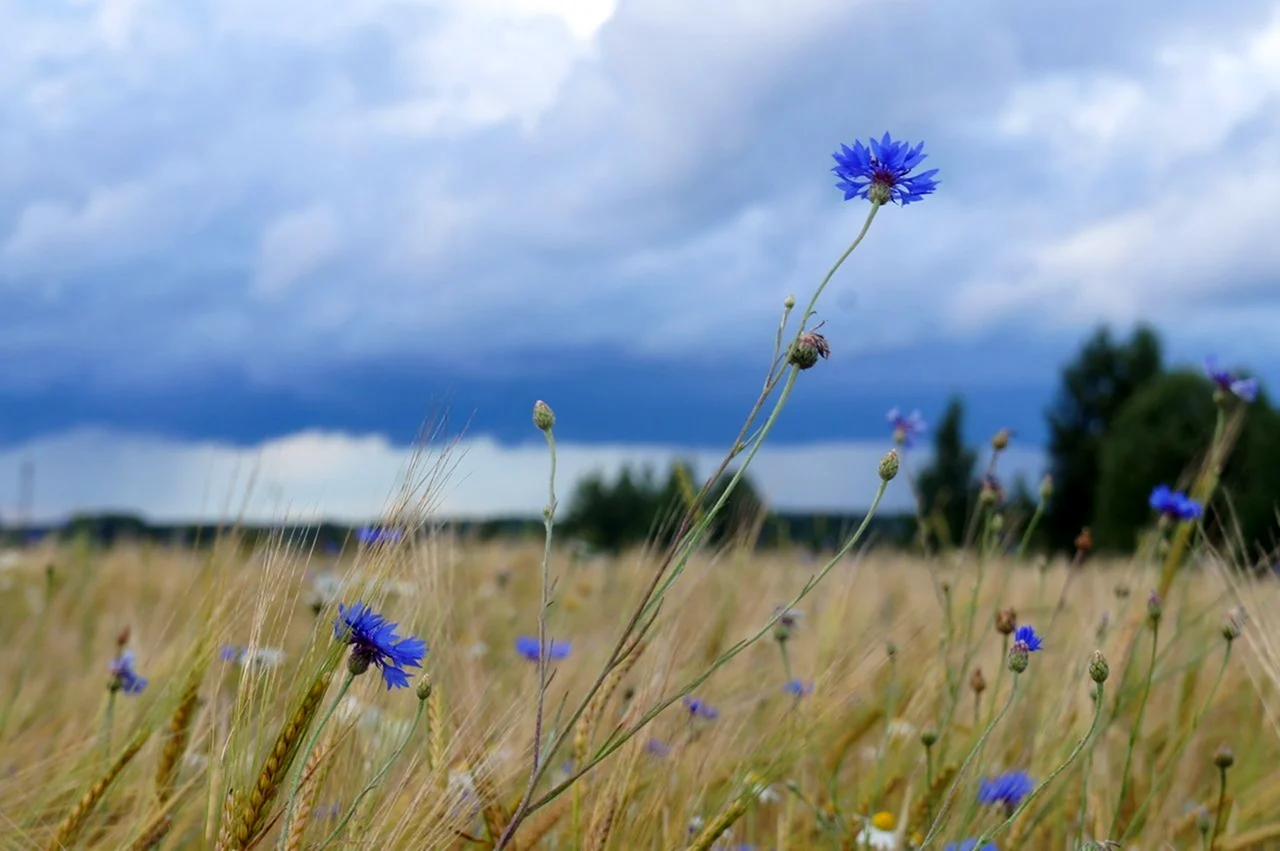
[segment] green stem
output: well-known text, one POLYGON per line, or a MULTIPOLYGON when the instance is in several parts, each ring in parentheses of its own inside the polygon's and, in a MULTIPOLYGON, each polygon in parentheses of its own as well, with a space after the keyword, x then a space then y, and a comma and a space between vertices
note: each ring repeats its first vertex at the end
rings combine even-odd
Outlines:
POLYGON ((787 611, 793 608, 807 596, 861 539, 869 525, 885 493, 887 482, 882 480, 871 505, 861 524, 849 539, 817 573, 811 576, 797 596, 788 603, 778 608, 760 629, 723 652, 706 670, 686 683, 684 687, 646 712, 628 729, 615 732, 600 746, 595 755, 566 779, 532 803, 528 809, 529 814, 549 803, 597 765, 621 747, 667 708, 695 690, 722 667, 771 631, 775 623, 787 611))
POLYGON ((1016 554, 1018 560, 1023 560, 1030 542, 1041 518, 1045 507, 1044 501, 1042 498, 1037 504, 1036 508, 1024 532, 1016 554))
POLYGON ((303 748, 296 757, 297 767, 293 773, 285 818, 279 841, 279 849, 285 849, 296 813, 298 793, 305 771, 307 762, 318 741, 321 734, 338 706, 342 702, 356 675, 348 670, 336 696, 326 709, 319 721, 309 732, 303 748))
POLYGON ((109 690, 103 725, 102 738, 103 756, 105 760, 109 760, 111 756, 111 743, 115 703, 117 691, 115 688, 109 690))
MULTIPOLYGON (((5 731, 29 669, 38 654, 34 652, 22 653, 22 659, 9 692, 4 709, 0 716, 0 741, 3 741, 5 731)), ((45 597, 32 638, 32 647, 39 648, 43 647, 43 640, 53 600, 53 570, 50 566, 45 572, 45 597)))
POLYGON ((377 788, 391 767, 399 758, 405 747, 412 738, 423 716, 426 704, 426 700, 419 700, 417 709, 410 729, 393 754, 369 783, 357 796, 347 811, 346 815, 319 847, 316 851, 322 851, 330 845, 340 834, 354 815, 363 798, 377 788))
POLYGON ((1226 789, 1226 780, 1227 770, 1224 766, 1219 768, 1220 780, 1220 788, 1213 826, 1208 845, 1211 850, 1222 827, 1222 821, 1225 809, 1226 789))
POLYGON ((959 784, 967 769, 984 746, 987 739, 1011 707, 1017 694, 1019 677, 1015 674, 1012 681, 1009 697, 998 714, 991 720, 967 755, 950 786, 947 796, 940 807, 937 817, 933 820, 928 833, 919 847, 925 849, 937 835, 943 825, 944 817, 947 813, 961 784, 959 784))
MULTIPOLYGON (((1172 770, 1190 742, 1192 734, 1197 730, 1202 719, 1214 700, 1224 678, 1231 652, 1231 643, 1228 642, 1221 666, 1211 689, 1204 703, 1199 709, 1178 743, 1170 760, 1166 777, 1170 777, 1172 770)), ((1139 823, 1147 808, 1152 802, 1160 786, 1158 782, 1153 784, 1142 804, 1135 813, 1125 832, 1120 838, 1121 842, 1127 841, 1139 823)))
POLYGON ((1110 831, 1111 836, 1115 834, 1129 786, 1129 775, 1136 743, 1141 727, 1151 689, 1151 683, 1155 667, 1158 642, 1159 622, 1155 620, 1152 625, 1151 636, 1152 647, 1146 679, 1134 723, 1129 732, 1126 756, 1122 773, 1120 792, 1116 800, 1110 831))
POLYGON ((1097 683, 1097 698, 1094 703, 1094 712, 1092 722, 1086 734, 1078 743, 1064 762, 1033 790, 1005 820, 994 828, 981 834, 975 842, 975 848, 981 848, 983 844, 993 839, 1010 826, 1043 792, 1047 787, 1071 765, 1084 749, 1093 736, 1102 714, 1104 683, 1097 683))

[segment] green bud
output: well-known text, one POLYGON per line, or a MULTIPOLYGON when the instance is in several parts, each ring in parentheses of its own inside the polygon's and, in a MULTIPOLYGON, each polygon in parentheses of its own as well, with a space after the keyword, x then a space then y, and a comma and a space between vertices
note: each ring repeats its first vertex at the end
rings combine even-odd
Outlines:
POLYGON ((539 400, 535 402, 533 413, 533 421, 536 427, 543 432, 547 432, 554 428, 555 422, 555 416, 552 410, 545 402, 539 400))

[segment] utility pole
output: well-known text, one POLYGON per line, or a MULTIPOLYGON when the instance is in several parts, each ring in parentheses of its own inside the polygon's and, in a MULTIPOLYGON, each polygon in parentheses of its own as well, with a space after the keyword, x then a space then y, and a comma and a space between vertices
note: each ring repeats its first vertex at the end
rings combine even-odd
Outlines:
POLYGON ((20 466, 19 497, 19 522, 24 530, 29 530, 33 520, 35 488, 35 468, 34 461, 28 458, 20 466))

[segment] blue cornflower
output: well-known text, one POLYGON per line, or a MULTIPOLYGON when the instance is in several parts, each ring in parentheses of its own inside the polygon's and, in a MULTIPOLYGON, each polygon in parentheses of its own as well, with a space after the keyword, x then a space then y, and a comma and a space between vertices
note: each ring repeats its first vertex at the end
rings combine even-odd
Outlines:
MULTIPOLYGON (((521 655, 530 661, 538 661, 540 646, 539 639, 534 636, 520 635, 515 642, 515 648, 521 655)), ((569 655, 571 647, 570 642, 564 641, 547 640, 548 647, 547 654, 549 660, 562 660, 569 655)))
POLYGON ((686 696, 683 701, 686 708, 692 717, 700 717, 709 720, 713 720, 719 716, 719 711, 702 700, 690 696, 686 696))
POLYGON ((909 415, 903 415, 898 407, 894 407, 887 413, 887 419, 892 427, 894 441, 905 448, 911 448, 920 434, 927 430, 927 424, 918 410, 913 410, 909 415))
POLYGON ((869 149, 857 140, 852 148, 843 144, 840 151, 832 154, 838 165, 831 170, 840 178, 835 186, 844 192, 845 201, 858 197, 882 204, 892 201, 904 205, 920 200, 935 190, 939 182, 933 177, 939 170, 933 169, 915 176, 908 173, 928 156, 922 153, 923 141, 912 149, 907 142, 894 141, 886 131, 881 141, 871 137, 869 149))
POLYGON ((1014 642, 1024 644, 1027 652, 1034 652, 1042 649, 1043 645, 1042 638, 1037 634, 1032 626, 1028 625, 1018 626, 1014 633, 1014 642))
POLYGON ((957 843, 947 843, 944 847, 943 851, 998 851, 997 846, 993 843, 985 843, 979 850, 977 847, 977 839, 970 838, 957 843))
POLYGON ((359 542, 367 544, 384 543, 393 543, 399 541, 403 534, 401 529, 389 529, 373 527, 365 527, 357 530, 355 534, 359 542))
POLYGON ((813 682, 807 683, 797 678, 789 681, 783 687, 784 692, 797 698, 801 698, 812 692, 813 688, 813 682))
POLYGON ((1256 398, 1258 390, 1257 380, 1253 378, 1237 378, 1227 371, 1219 368, 1215 357, 1210 356, 1205 359, 1205 369, 1208 376, 1223 395, 1231 394, 1246 402, 1253 402, 1256 398))
POLYGON ((362 602, 358 602, 348 610, 340 602, 339 613, 334 622, 335 637, 352 646, 351 670, 374 663, 379 667, 388 690, 394 687, 408 687, 409 682, 405 667, 419 667, 428 650, 424 641, 415 637, 400 638, 396 633, 397 624, 374 612, 362 602))
POLYGON ((1151 508, 1163 516, 1173 520, 1190 521, 1197 519, 1203 514, 1202 506, 1196 501, 1180 491, 1173 491, 1166 485, 1162 484, 1154 488, 1149 499, 1149 504, 1151 508))
POLYGON ((137 673, 135 666, 135 653, 131 650, 127 650, 111 661, 109 666, 110 676, 108 683, 108 688, 110 692, 122 691, 126 694, 140 694, 145 688, 149 681, 137 673))
POLYGON ((670 754, 670 748, 665 744, 656 738, 650 738, 646 744, 646 752, 653 756, 660 758, 664 758, 670 754))
POLYGON ((978 797, 980 804, 1001 804, 1009 811, 1016 809, 1023 799, 1034 790, 1035 784, 1030 775, 1023 771, 1016 771, 1003 774, 993 779, 982 779, 978 797))

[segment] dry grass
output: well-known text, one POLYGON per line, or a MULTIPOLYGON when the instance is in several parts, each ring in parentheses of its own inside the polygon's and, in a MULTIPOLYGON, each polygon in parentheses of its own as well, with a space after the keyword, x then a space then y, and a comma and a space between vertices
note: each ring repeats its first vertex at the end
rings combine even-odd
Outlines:
MULTIPOLYGON (((1077 840, 1121 839, 1127 849, 1201 848, 1202 806, 1216 812, 1219 792, 1215 752, 1222 743, 1234 749, 1216 848, 1280 848, 1280 699, 1280 654, 1274 640, 1280 605, 1274 583, 1242 582, 1211 567, 1181 576, 1165 606, 1150 696, 1135 741, 1126 798, 1120 799, 1123 771, 1148 658, 1150 630, 1141 624, 1157 569, 1125 564, 1090 564, 1074 579, 1065 611, 1052 615, 1068 567, 987 566, 978 597, 968 666, 963 639, 977 568, 873 554, 841 563, 802 607, 806 615, 788 646, 792 668, 815 689, 799 701, 785 694, 782 655, 766 638, 712 677, 696 694, 720 710, 716 720, 691 719, 678 702, 582 781, 582 787, 534 813, 516 835, 519 848, 856 848, 862 823, 876 812, 891 813, 900 848, 928 834, 928 817, 950 799, 949 820, 929 847, 979 834, 1004 820, 1001 811, 975 805, 978 778, 1017 768, 1046 779, 1086 733, 1092 716, 1090 657, 1099 648, 1111 663, 1100 732, 1074 763, 995 841, 1000 848, 1073 849, 1077 840), (1045 636, 1046 649, 1032 655, 1014 703, 963 772, 957 772, 1011 687, 993 614, 1006 605, 1045 636), (1223 613, 1241 599, 1250 618, 1209 701, 1224 658, 1223 613), (703 836, 718 817, 731 825, 714 847, 703 836), (977 701, 967 683, 977 666, 988 686, 977 701), (929 768, 920 731, 939 728, 929 768), (947 686, 963 683, 949 724, 947 686), (949 585, 952 611, 948 620, 937 582, 949 585)), ((340 658, 332 638, 332 607, 314 615, 308 597, 314 573, 330 570, 346 578, 348 603, 362 596, 427 642, 433 704, 384 780, 365 797, 328 848, 492 848, 491 832, 520 799, 528 773, 537 669, 512 649, 516 634, 536 632, 540 544, 465 547, 440 536, 328 559, 282 542, 250 555, 227 543, 208 554, 156 548, 33 550, 0 573, 0 684, 24 679, 0 738, 0 848, 50 848, 74 817, 74 848, 213 848, 228 805, 243 807, 278 733, 311 684, 340 658), (106 668, 124 626, 149 686, 140 696, 117 695, 110 758, 100 748, 106 701, 106 668), (284 664, 254 669, 218 660, 219 644, 252 645, 284 649, 284 664), (172 727, 186 730, 185 753, 174 763, 172 727), (119 759, 146 732, 155 732, 132 760, 119 759), (208 666, 193 705, 188 688, 200 666, 208 666), (45 567, 54 565, 46 603, 45 567)), ((572 753, 597 750, 612 731, 702 671, 718 652, 761 626, 819 566, 801 553, 761 555, 728 552, 694 559, 665 604, 656 630, 605 706, 593 708, 588 740, 560 728, 564 713, 593 681, 653 564, 640 554, 613 561, 554 557, 557 593, 549 634, 572 642, 571 656, 557 663, 548 698, 548 729, 564 739, 542 793, 563 776, 572 753)), ((306 817, 294 827, 290 848, 319 848, 404 739, 418 706, 413 689, 388 692, 374 673, 358 679, 327 730, 323 755, 309 757, 306 817)), ((287 784, 263 813, 266 829, 249 847, 277 847, 287 784)))

